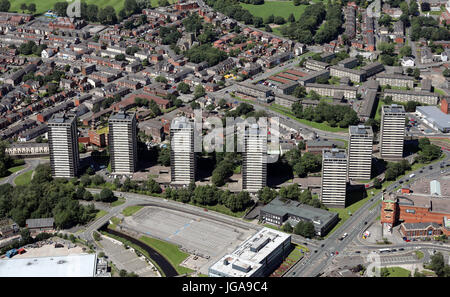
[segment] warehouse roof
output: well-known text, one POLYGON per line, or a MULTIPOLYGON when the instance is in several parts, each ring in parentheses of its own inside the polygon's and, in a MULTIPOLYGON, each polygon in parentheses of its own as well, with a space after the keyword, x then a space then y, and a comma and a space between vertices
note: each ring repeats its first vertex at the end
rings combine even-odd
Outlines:
POLYGON ((54 218, 41 218, 37 219, 27 219, 26 222, 26 226, 29 228, 38 228, 49 227, 53 227, 54 222, 54 218))
POLYGON ((442 130, 446 129, 450 129, 450 114, 446 114, 444 113, 436 107, 434 106, 418 106, 417 108, 416 106, 416 111, 424 115, 427 119, 427 121, 434 123, 436 126, 442 130))

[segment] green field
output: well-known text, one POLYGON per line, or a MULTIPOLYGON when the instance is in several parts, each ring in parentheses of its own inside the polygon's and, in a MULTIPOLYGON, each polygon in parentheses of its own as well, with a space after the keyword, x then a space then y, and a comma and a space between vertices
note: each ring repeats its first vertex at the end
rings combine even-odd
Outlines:
POLYGON ((14 179, 14 183, 18 186, 26 185, 30 183, 32 178, 33 170, 26 172, 18 176, 14 179))
MULTIPOLYGON (((23 3, 29 4, 32 3, 36 4, 36 14, 41 14, 53 9, 55 3, 60 2, 64 2, 64 0, 10 0, 11 6, 9 11, 14 12, 23 13, 19 6, 23 3)), ((124 4, 124 0, 83 0, 80 2, 85 2, 88 4, 96 4, 100 8, 108 6, 112 6, 117 13, 123 8, 124 4)), ((151 0, 152 7, 158 7, 158 0, 151 0)), ((172 4, 178 1, 176 0, 167 0, 172 4)), ((29 13, 26 10, 25 13, 29 13)), ((71 2, 68 1, 70 5, 71 2)))
MULTIPOLYGON (((9 11, 14 12, 23 13, 19 6, 23 3, 29 4, 34 2, 36 5, 36 14, 40 14, 53 9, 55 3, 60 2, 64 2, 64 0, 10 0, 11 6, 9 11)), ((96 4, 100 8, 110 5, 115 9, 117 14, 122 8, 124 4, 124 0, 83 0, 88 4, 96 4)), ((25 13, 29 13, 26 10, 25 13)))
POLYGON ((130 216, 137 212, 138 211, 143 208, 143 206, 139 206, 138 205, 134 206, 130 206, 126 208, 122 211, 122 214, 125 216, 130 216))
POLYGON ((409 270, 399 267, 389 267, 387 268, 381 268, 383 269, 387 269, 387 270, 389 273, 390 274, 386 277, 408 277, 412 274, 411 273, 409 270))
POLYGON ((179 265, 190 255, 179 250, 178 246, 173 244, 156 239, 144 236, 143 236, 138 239, 143 242, 155 250, 163 256, 174 266, 178 273, 183 274, 189 273, 193 272, 193 270, 180 266, 179 265))
POLYGON ((305 9, 307 5, 294 6, 292 1, 267 1, 262 5, 256 5, 241 3, 239 4, 245 9, 246 9, 254 16, 263 17, 261 18, 265 19, 272 14, 275 16, 280 16, 287 19, 292 12, 297 20, 305 9))
POLYGON ((8 176, 17 172, 27 167, 24 165, 18 165, 20 166, 15 166, 8 169, 8 173, 9 172, 5 177, 0 177, 0 181, 8 176))

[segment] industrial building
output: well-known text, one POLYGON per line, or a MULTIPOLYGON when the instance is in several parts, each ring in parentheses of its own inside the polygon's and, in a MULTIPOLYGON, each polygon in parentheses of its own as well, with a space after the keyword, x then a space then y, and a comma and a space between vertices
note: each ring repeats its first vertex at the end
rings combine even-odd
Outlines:
POLYGON ((95 253, 93 254, 85 254, 62 256, 56 256, 32 258, 23 258, 0 260, 0 277, 94 277, 96 273, 96 269, 97 257, 95 253))
POLYGON ((372 149, 373 147, 373 132, 371 126, 357 125, 359 126, 349 126, 349 136, 348 159, 348 178, 354 180, 369 180, 371 177, 372 149))
POLYGON ((172 185, 186 186, 195 181, 195 173, 196 161, 194 149, 194 123, 185 117, 177 117, 172 120, 170 128, 171 156, 171 181, 172 185))
POLYGON ((380 150, 381 158, 386 159, 399 159, 403 157, 404 140, 405 132, 405 118, 406 116, 404 107, 396 104, 389 105, 391 106, 386 105, 382 106, 381 116, 380 139, 380 150))
POLYGON ((137 146, 136 117, 135 113, 125 113, 123 110, 111 115, 109 119, 109 132, 108 139, 110 151, 111 171, 114 174, 132 174, 136 171, 137 163, 137 146))
POLYGON ((443 112, 434 106, 416 106, 416 114, 421 117, 424 122, 428 125, 435 129, 440 131, 446 133, 450 132, 450 115, 443 112))
POLYGON ((261 209, 259 219, 264 222, 274 224, 280 226, 284 224, 287 220, 293 228, 299 221, 306 221, 313 222, 316 234, 319 236, 323 236, 329 232, 335 225, 338 221, 338 214, 327 211, 319 208, 315 208, 301 203, 297 201, 277 197, 261 209))
POLYGON ((266 186, 267 180, 267 127, 262 127, 257 124, 253 124, 249 127, 245 127, 244 138, 244 150, 242 154, 242 189, 251 192, 256 192, 266 186))
POLYGON ((347 168, 348 164, 346 151, 341 149, 333 148, 331 149, 324 149, 322 155, 322 178, 321 199, 322 203, 328 207, 339 207, 344 208, 346 204, 346 189, 348 177, 348 172, 347 168))
POLYGON ((48 125, 49 132, 48 133, 50 157, 50 162, 52 174, 53 177, 57 177, 72 178, 78 176, 79 166, 78 134, 77 127, 77 117, 72 114, 59 113, 61 114, 56 114, 49 120, 48 125))
POLYGON ((283 261, 292 249, 291 242, 291 235, 268 228, 264 228, 243 242, 235 251, 222 257, 219 261, 210 266, 208 273, 209 277, 266 277, 276 269, 283 261))

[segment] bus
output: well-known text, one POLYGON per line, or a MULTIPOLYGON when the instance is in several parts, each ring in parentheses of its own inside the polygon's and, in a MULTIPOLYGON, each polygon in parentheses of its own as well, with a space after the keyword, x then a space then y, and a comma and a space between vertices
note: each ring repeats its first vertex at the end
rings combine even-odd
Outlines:
POLYGON ((392 251, 388 248, 384 248, 386 249, 379 249, 379 253, 384 253, 392 251))

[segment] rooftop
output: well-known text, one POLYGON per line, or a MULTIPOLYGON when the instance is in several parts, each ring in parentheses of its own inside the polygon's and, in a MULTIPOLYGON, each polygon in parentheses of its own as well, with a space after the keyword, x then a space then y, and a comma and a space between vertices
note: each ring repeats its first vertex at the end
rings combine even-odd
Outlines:
POLYGON ((291 235, 282 232, 267 228, 264 228, 243 242, 237 249, 230 254, 226 255, 210 267, 210 268, 234 277, 247 277, 252 275, 257 269, 261 267, 261 263, 277 248, 287 240, 291 238, 291 235))
POLYGON ((324 149, 323 151, 323 155, 324 159, 330 158, 331 159, 346 159, 346 150, 342 149, 334 148, 330 149, 324 149))
POLYGON ((288 214, 300 217, 307 220, 312 222, 319 227, 327 224, 332 219, 337 216, 337 213, 332 213, 325 210, 319 208, 315 208, 308 205, 303 204, 297 201, 290 200, 277 197, 277 198, 272 200, 269 204, 265 205, 261 210, 272 214, 278 215, 282 217, 288 214))
POLYGON ((416 106, 416 111, 421 113, 426 117, 428 121, 434 123, 434 124, 442 129, 450 129, 450 114, 446 114, 436 107, 434 106, 418 106, 417 108, 416 106))
POLYGON ((96 254, 78 254, 80 255, 58 256, 31 258, 23 258, 0 260, 0 277, 92 277, 95 275, 96 261, 96 254))

